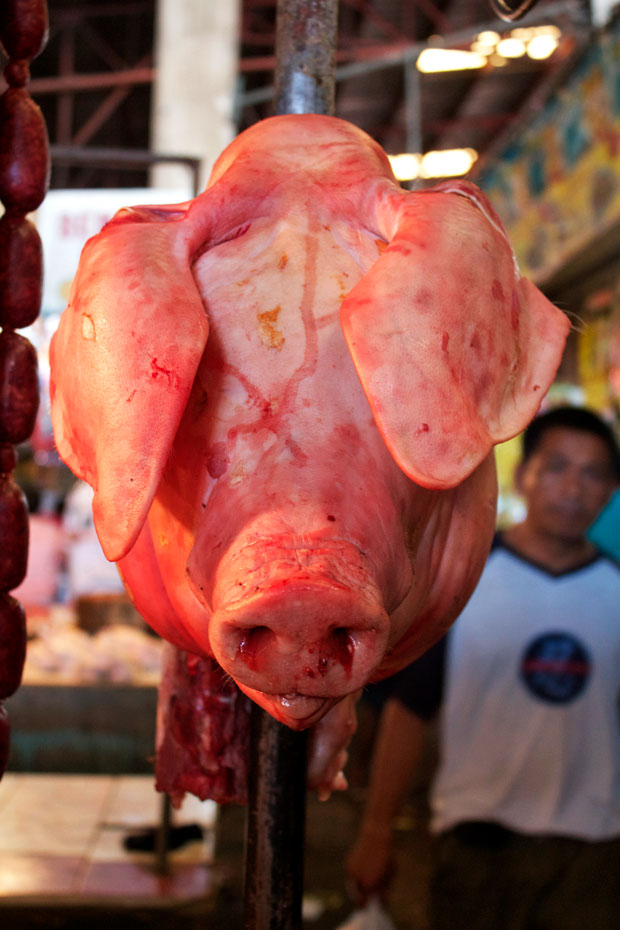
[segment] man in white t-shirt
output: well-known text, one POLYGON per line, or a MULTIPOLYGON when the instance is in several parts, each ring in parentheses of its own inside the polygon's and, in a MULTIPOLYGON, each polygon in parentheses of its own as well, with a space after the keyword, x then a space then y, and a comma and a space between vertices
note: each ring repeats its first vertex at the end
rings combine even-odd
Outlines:
POLYGON ((515 479, 528 507, 525 521, 498 535, 475 593, 445 640, 392 680, 382 717, 363 820, 346 868, 362 899, 387 888, 392 858, 392 822, 409 789, 418 759, 423 723, 440 708, 440 759, 430 796, 435 860, 430 892, 431 930, 610 930, 620 924, 620 569, 591 543, 585 534, 619 482, 620 459, 613 433, 594 413, 576 408, 558 408, 537 418, 524 433, 523 457, 515 479))

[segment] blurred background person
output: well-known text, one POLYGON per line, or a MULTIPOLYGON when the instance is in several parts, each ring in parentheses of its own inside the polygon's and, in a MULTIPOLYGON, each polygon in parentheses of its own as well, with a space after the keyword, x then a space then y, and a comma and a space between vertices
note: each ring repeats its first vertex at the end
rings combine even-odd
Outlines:
POLYGON ((375 893, 385 897, 393 864, 393 822, 409 790, 418 763, 425 723, 441 706, 439 764, 430 793, 433 868, 429 896, 431 930, 607 930, 620 924, 620 568, 588 539, 587 532, 620 480, 620 457, 613 433, 597 415, 585 409, 562 407, 536 418, 523 435, 523 455, 514 479, 527 507, 525 520, 497 536, 476 591, 446 638, 394 679, 381 718, 362 823, 345 868, 362 902, 375 893))

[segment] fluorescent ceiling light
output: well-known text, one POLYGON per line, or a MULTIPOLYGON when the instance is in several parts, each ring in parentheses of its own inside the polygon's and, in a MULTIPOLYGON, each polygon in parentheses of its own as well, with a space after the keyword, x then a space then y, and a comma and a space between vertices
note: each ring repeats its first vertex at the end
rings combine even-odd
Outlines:
POLYGON ((551 35, 559 40, 562 34, 560 28, 551 24, 547 24, 536 27, 533 27, 535 34, 544 34, 551 35))
POLYGON ((477 34, 470 47, 470 51, 486 56, 491 67, 501 67, 507 65, 507 59, 520 57, 527 53, 531 58, 541 60, 551 56, 558 46, 562 35, 561 30, 556 26, 549 23, 537 26, 517 27, 502 36, 494 30, 486 30, 477 34))
POLYGON ((405 181, 421 178, 425 179, 462 176, 468 172, 478 157, 477 152, 470 148, 438 151, 431 151, 423 155, 412 153, 388 156, 395 176, 398 180, 405 181))
POLYGON ((427 48, 422 51, 417 60, 417 69, 424 73, 441 72, 481 68, 485 66, 487 61, 486 56, 476 52, 455 49, 427 48))
POLYGON ((500 39, 500 34, 493 30, 485 30, 476 35, 476 41, 486 45, 490 45, 495 46, 500 39))
POLYGON ((539 34, 530 39, 527 45, 527 55, 534 60, 544 60, 552 55, 558 45, 558 39, 550 34, 539 34))
POLYGON ((478 157, 477 153, 473 148, 431 151, 423 155, 420 173, 420 177, 427 178, 453 177, 466 174, 470 169, 478 157))
POLYGON ((497 53, 505 58, 517 58, 523 56, 526 52, 526 46, 522 39, 513 37, 509 37, 501 40, 497 45, 497 53))
POLYGON ((405 153, 388 156, 394 174, 397 179, 402 181, 416 179, 419 175, 419 171, 422 158, 421 154, 405 153))
POLYGON ((491 55, 494 51, 497 43, 488 43, 477 39, 471 44, 470 49, 471 51, 482 55, 487 56, 491 55))

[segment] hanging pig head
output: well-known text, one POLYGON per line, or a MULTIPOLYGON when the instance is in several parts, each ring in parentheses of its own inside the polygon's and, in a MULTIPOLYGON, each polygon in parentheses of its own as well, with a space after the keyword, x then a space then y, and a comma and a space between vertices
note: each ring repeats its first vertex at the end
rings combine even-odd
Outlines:
POLYGON ((496 485, 491 446, 518 433, 531 420, 556 371, 570 324, 519 271, 500 221, 481 191, 467 182, 448 182, 422 192, 406 192, 394 181, 386 155, 364 132, 336 118, 305 115, 274 117, 247 129, 219 158, 205 193, 184 205, 122 209, 84 249, 67 308, 52 343, 52 415, 58 450, 71 469, 94 487, 94 519, 104 551, 118 566, 138 610, 157 632, 180 648, 215 659, 244 692, 280 721, 299 729, 314 723, 344 695, 405 665, 441 635, 470 597, 488 552, 495 519, 496 485))

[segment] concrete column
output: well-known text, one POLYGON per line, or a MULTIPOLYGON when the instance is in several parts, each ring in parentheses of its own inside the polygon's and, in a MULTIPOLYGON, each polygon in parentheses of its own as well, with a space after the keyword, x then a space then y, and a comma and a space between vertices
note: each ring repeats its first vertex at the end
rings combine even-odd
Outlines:
MULTIPOLYGON (((157 0, 155 47, 156 80, 154 85, 151 138, 151 149, 160 154, 188 155, 202 158, 201 190, 205 185, 215 159, 235 135, 233 112, 238 60, 238 40, 240 17, 240 0, 157 0)), ((189 185, 190 177, 187 169, 173 165, 159 165, 152 170, 153 186, 173 188, 189 185)))

